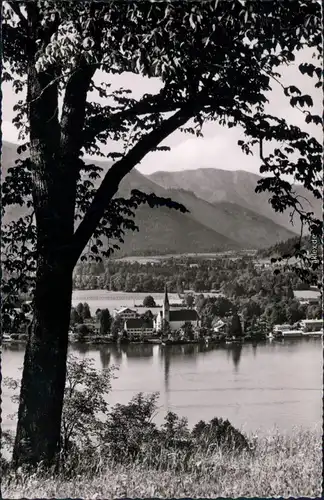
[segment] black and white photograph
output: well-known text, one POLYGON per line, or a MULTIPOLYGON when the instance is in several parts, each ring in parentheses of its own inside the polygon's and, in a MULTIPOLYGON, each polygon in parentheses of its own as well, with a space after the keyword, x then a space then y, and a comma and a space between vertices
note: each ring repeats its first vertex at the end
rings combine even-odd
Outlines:
POLYGON ((316 0, 2 0, 1 5, 1 449, 0 461, 1 499, 232 498, 322 498, 323 494, 323 2, 316 0))

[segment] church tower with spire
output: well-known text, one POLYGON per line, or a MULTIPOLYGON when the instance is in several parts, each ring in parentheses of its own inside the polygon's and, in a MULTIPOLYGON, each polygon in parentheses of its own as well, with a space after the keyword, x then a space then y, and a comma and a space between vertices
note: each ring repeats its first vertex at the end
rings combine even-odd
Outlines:
POLYGON ((168 296, 167 285, 165 285, 165 290, 163 306, 163 318, 164 320, 169 322, 170 320, 170 306, 168 296))

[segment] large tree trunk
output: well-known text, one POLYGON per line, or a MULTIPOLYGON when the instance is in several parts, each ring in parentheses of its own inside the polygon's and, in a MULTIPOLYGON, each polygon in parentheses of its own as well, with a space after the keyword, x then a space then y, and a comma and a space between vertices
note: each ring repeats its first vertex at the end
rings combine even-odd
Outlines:
POLYGON ((61 420, 66 374, 66 364, 72 293, 72 281, 73 265, 70 255, 70 248, 74 230, 74 216, 76 181, 75 176, 71 171, 74 163, 65 161, 62 154, 56 158, 41 150, 41 143, 35 142, 31 148, 31 158, 33 162, 33 192, 37 232, 37 259, 36 282, 33 304, 33 320, 31 324, 29 337, 25 355, 21 387, 17 429, 13 457, 13 461, 16 466, 21 464, 34 466, 42 461, 47 465, 52 464, 59 450, 61 420), (71 174, 64 176, 65 170, 71 174))
POLYGON ((30 329, 30 333, 25 355, 24 366, 21 387, 17 429, 13 457, 13 461, 16 467, 22 464, 35 466, 42 461, 47 465, 53 464, 59 450, 61 418, 66 374, 66 363, 72 291, 72 269, 67 268, 64 262, 58 260, 54 263, 44 261, 39 263, 37 274, 37 282, 35 294, 35 301, 34 318, 30 329))

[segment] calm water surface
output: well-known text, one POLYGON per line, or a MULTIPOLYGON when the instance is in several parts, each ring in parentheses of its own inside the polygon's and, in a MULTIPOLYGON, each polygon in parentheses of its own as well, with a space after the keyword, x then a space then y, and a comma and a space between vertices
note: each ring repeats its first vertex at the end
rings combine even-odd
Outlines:
MULTIPOLYGON (((161 423, 168 409, 188 418, 190 427, 200 419, 208 420, 216 416, 227 418, 236 426, 248 431, 264 432, 276 425, 282 432, 290 432, 295 425, 311 428, 322 422, 322 341, 318 339, 290 339, 283 342, 267 342, 256 346, 248 345, 204 346, 192 345, 163 347, 156 345, 135 344, 118 347, 114 345, 97 346, 73 345, 68 351, 79 357, 93 358, 98 369, 113 365, 118 366, 117 379, 113 380, 111 393, 106 396, 110 404, 126 403, 136 394, 141 391, 145 393, 160 392, 160 408, 155 422, 161 423)), ((17 378, 22 377, 19 368, 23 365, 24 347, 3 346, 2 363, 2 375, 17 378)), ((2 391, 2 421, 3 429, 14 429, 15 423, 8 418, 8 414, 16 412, 17 408, 10 400, 10 391, 4 386, 2 391)))
MULTIPOLYGON (((151 295, 158 306, 162 307, 164 297, 164 293, 134 292, 113 291, 103 290, 74 290, 72 296, 72 304, 75 308, 79 302, 87 302, 90 308, 91 314, 94 315, 97 309, 108 308, 112 314, 114 308, 128 307, 135 308, 139 314, 143 313, 149 308, 145 307, 141 307, 144 299, 147 295, 151 295)), ((178 294, 169 292, 168 295, 170 304, 177 304, 182 302, 178 294)), ((220 293, 210 293, 205 294, 205 296, 218 296, 220 293)), ((153 308, 152 308, 153 313, 159 312, 153 308)))

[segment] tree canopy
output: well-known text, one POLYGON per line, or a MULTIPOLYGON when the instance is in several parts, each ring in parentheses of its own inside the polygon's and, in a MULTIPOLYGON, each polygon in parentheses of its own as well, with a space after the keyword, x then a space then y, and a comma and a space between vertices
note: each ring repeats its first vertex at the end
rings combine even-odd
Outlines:
MULTIPOLYGON (((144 200, 153 205, 159 201, 153 196, 145 196, 136 191, 130 200, 113 198, 123 177, 149 152, 161 148, 161 142, 177 129, 200 136, 204 122, 214 121, 229 127, 242 125, 247 141, 239 141, 243 151, 260 155, 260 171, 270 174, 260 181, 256 189, 270 191, 273 208, 282 212, 286 207, 297 213, 313 232, 320 234, 320 223, 294 193, 290 184, 282 179, 282 174, 291 174, 316 196, 320 198, 321 146, 313 136, 265 111, 267 100, 265 95, 275 81, 280 81, 279 66, 294 63, 296 51, 309 47, 316 53, 315 61, 299 65, 300 72, 316 78, 315 86, 321 86, 321 67, 316 58, 321 58, 320 7, 317 2, 267 2, 239 1, 227 2, 217 1, 185 4, 178 2, 103 3, 94 1, 76 5, 72 3, 47 1, 23 3, 4 2, 3 14, 4 80, 10 81, 18 94, 28 86, 27 99, 21 99, 15 107, 17 115, 14 121, 25 143, 19 150, 25 151, 38 141, 44 142, 44 149, 57 165, 74 163, 73 167, 56 168, 57 180, 52 179, 52 196, 57 198, 68 178, 77 186, 73 206, 78 222, 68 251, 74 265, 85 249, 88 256, 97 259, 103 254, 109 254, 123 238, 124 230, 135 229, 132 211, 144 200), (124 72, 159 78, 163 84, 158 94, 146 94, 138 100, 133 97, 130 89, 112 87, 108 76, 124 72), (83 154, 104 155, 99 148, 108 140, 116 141, 116 149, 105 156, 115 161, 98 189, 94 182, 100 173, 100 167, 84 163, 83 154), (271 153, 264 154, 267 141, 276 144, 271 153), (108 246, 101 241, 104 234, 108 239, 108 246)), ((39 226, 40 209, 35 188, 35 155, 28 158, 20 159, 10 171, 3 185, 3 208, 15 202, 30 209, 25 216, 3 228, 4 268, 14 273, 16 280, 5 284, 4 294, 16 287, 26 290, 35 271, 36 243, 40 236, 33 223, 33 213, 39 226)), ((291 106, 302 108, 306 122, 321 125, 321 118, 311 113, 312 97, 304 94, 295 86, 281 84, 291 106)))

